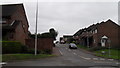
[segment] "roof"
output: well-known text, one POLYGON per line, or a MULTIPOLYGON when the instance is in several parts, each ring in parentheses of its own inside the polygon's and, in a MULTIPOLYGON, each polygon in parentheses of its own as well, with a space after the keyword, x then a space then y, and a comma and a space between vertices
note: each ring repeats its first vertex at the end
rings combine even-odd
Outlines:
POLYGON ((76 36, 81 34, 85 29, 80 29, 80 30, 76 32, 73 36, 76 36))
POLYGON ((2 6, 2 14, 0 14, 0 17, 4 18, 2 17, 8 17, 9 18, 15 11, 16 13, 16 11, 18 8, 18 6, 22 6, 22 9, 24 13, 25 19, 26 17, 27 25, 29 26, 27 18, 24 7, 23 3, 19 3, 21 4, 8 4, 0 5, 1 8, 2 6))
POLYGON ((6 4, 4 5, 0 5, 1 8, 2 6, 2 15, 0 15, 2 17, 11 16, 17 9, 17 5, 24 5, 22 4, 6 4))
POLYGON ((102 22, 99 24, 109 23, 110 22, 119 27, 120 27, 120 25, 117 24, 110 19, 109 18, 106 22, 102 22))
POLYGON ((87 28, 81 29, 74 34, 74 36, 78 36, 79 35, 83 33, 81 32, 88 31, 95 30, 99 25, 110 22, 114 24, 119 27, 120 27, 119 25, 112 21, 112 20, 109 19, 105 22, 103 21, 100 23, 95 24, 91 25, 87 28))
POLYGON ((11 6, 7 5, 3 5, 5 6, 2 6, 2 14, 3 18, 5 16, 11 16, 16 10, 17 9, 16 6, 12 5, 11 6))

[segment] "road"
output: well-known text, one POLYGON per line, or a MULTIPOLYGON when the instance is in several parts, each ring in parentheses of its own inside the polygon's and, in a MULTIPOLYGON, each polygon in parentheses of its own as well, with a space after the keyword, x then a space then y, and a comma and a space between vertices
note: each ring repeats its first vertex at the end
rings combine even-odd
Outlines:
POLYGON ((72 67, 76 66, 80 68, 119 68, 118 65, 119 65, 118 61, 111 59, 106 59, 99 57, 97 57, 91 54, 80 49, 70 49, 68 48, 68 44, 56 44, 56 46, 59 50, 61 54, 61 56, 48 58, 33 60, 26 61, 12 62, 8 63, 2 67, 4 68, 8 68, 6 67, 11 68, 8 66, 24 66, 22 67, 26 66, 26 67, 28 66, 33 67, 38 66, 36 67, 43 66, 64 66, 62 67, 66 66, 70 66, 72 67))

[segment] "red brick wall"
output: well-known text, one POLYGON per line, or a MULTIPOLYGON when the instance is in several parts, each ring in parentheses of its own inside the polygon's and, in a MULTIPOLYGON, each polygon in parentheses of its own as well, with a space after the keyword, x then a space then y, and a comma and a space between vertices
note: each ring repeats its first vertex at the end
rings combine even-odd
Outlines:
POLYGON ((20 42, 25 45, 26 34, 25 33, 23 27, 22 29, 22 24, 20 22, 19 25, 18 24, 15 30, 14 37, 13 36, 14 40, 15 40, 20 42))
MULTIPOLYGON (((47 50, 52 50, 53 44, 53 39, 51 38, 40 38, 36 40, 38 41, 37 44, 37 49, 40 50, 44 50, 49 49, 47 50)), ((33 39, 26 39, 26 45, 31 48, 34 48, 35 46, 35 40, 33 39)))
MULTIPOLYGON (((100 43, 101 37, 105 36, 103 35, 107 36, 111 41, 111 46, 114 47, 119 46, 120 44, 119 43, 118 30, 118 26, 115 24, 109 21, 106 23, 100 24, 98 28, 98 40, 100 43)), ((107 44, 107 46, 108 46, 108 45, 107 44)))
POLYGON ((24 7, 22 4, 20 4, 16 5, 17 9, 16 10, 11 17, 11 20, 10 18, 9 23, 11 23, 15 20, 20 20, 21 22, 20 23, 15 30, 14 37, 12 40, 21 42, 21 43, 25 45, 25 39, 28 39, 28 27, 29 27, 28 23, 25 12, 24 7), (24 28, 23 26, 24 24, 24 28))
POLYGON ((93 37, 93 45, 91 46, 98 46, 99 41, 98 40, 98 34, 94 34, 93 37))

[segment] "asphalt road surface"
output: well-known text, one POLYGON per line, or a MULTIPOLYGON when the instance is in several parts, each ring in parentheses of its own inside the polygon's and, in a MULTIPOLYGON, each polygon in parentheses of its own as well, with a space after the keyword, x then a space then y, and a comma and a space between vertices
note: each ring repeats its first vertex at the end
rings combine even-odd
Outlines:
POLYGON ((59 51, 61 54, 61 56, 48 58, 33 60, 26 61, 12 62, 9 63, 9 62, 5 65, 3 65, 3 68, 8 68, 12 67, 10 68, 16 68, 14 67, 18 68, 20 67, 20 68, 24 67, 25 68, 29 67, 27 68, 36 68, 34 67, 38 68, 45 67, 45 68, 47 67, 51 68, 50 67, 54 68, 53 67, 59 68, 58 67, 64 68, 68 68, 66 67, 71 68, 75 67, 78 68, 76 67, 81 68, 119 68, 119 64, 117 60, 110 59, 100 58, 102 57, 97 57, 91 54, 80 49, 69 49, 68 44, 56 44, 56 46, 59 50, 59 51), (23 66, 21 67, 19 66, 23 66))

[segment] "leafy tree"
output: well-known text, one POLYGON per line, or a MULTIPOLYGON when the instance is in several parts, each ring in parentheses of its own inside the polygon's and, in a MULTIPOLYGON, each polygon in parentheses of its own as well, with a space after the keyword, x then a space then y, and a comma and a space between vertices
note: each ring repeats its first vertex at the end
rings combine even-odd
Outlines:
POLYGON ((44 32, 46 33, 43 33, 39 36, 42 38, 52 38, 52 35, 48 32, 44 32))
POLYGON ((52 37, 52 39, 53 37, 55 41, 58 34, 58 32, 53 29, 55 28, 51 28, 50 30, 49 28, 49 32, 52 37))
MULTIPOLYGON (((52 27, 49 31, 50 32, 46 32, 41 34, 37 34, 37 38, 53 38, 55 41, 58 34, 57 30, 56 32, 52 27)), ((35 34, 31 34, 30 36, 31 38, 35 38, 35 34)))

